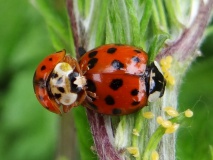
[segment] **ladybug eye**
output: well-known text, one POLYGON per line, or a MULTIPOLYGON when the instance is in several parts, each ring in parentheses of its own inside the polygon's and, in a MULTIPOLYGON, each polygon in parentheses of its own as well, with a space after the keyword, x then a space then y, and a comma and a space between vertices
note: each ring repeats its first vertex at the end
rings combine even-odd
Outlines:
POLYGON ((146 85, 148 85, 147 89, 148 87, 148 92, 149 96, 148 97, 148 101, 151 102, 155 101, 159 98, 163 96, 165 88, 166 82, 163 76, 161 69, 159 65, 155 60, 148 68, 148 81, 147 79, 148 84, 146 85))

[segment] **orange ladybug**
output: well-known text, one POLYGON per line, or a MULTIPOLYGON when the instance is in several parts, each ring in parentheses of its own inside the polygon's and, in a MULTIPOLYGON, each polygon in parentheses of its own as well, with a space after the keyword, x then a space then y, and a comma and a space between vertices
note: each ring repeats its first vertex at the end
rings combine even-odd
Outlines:
POLYGON ((61 114, 60 106, 63 106, 63 112, 67 112, 73 107, 77 106, 82 103, 85 98, 86 94, 84 88, 86 84, 86 80, 82 74, 77 61, 73 58, 66 54, 65 50, 57 52, 46 57, 38 66, 36 70, 34 75, 33 80, 34 91, 38 100, 41 104, 44 107, 50 111, 59 114, 61 114))

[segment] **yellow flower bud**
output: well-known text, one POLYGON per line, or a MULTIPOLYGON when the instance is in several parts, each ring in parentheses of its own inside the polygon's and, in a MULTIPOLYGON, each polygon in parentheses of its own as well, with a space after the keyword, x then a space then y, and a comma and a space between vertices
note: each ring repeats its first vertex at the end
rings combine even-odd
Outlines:
POLYGON ((172 126, 166 129, 165 133, 168 134, 174 133, 179 127, 179 124, 174 123, 173 125, 172 123, 172 126))
POLYGON ((193 112, 189 109, 188 108, 185 112, 185 116, 189 118, 193 116, 193 112))
POLYGON ((153 151, 151 154, 151 160, 159 160, 159 155, 157 151, 153 151))
POLYGON ((172 56, 168 56, 165 58, 167 63, 171 64, 172 60, 173 62, 173 57, 172 56))
POLYGON ((164 128, 168 128, 172 126, 172 122, 168 120, 164 120, 161 124, 164 128))
POLYGON ((164 110, 169 116, 174 117, 176 117, 180 114, 172 107, 165 107, 164 110))
POLYGON ((146 119, 150 119, 154 117, 154 114, 151 112, 143 112, 143 117, 148 118, 146 119))
POLYGON ((139 136, 139 131, 138 133, 137 129, 133 129, 133 132, 132 133, 137 136, 139 136))
POLYGON ((157 123, 161 125, 164 120, 161 116, 158 116, 157 119, 157 123))
POLYGON ((127 150, 129 153, 135 157, 139 157, 139 151, 138 147, 128 147, 127 150))

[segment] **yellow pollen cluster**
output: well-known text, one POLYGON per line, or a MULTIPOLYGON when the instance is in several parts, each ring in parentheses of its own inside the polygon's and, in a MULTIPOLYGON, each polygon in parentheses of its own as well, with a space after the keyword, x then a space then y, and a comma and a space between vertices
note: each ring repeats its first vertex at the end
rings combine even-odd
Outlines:
POLYGON ((189 109, 188 109, 183 113, 185 113, 185 117, 188 117, 189 118, 193 116, 193 112, 189 109))
POLYGON ((139 157, 139 151, 138 147, 128 147, 127 150, 129 153, 135 157, 139 157))
POLYGON ((172 122, 168 120, 164 120, 160 115, 158 118, 157 116, 157 123, 159 124, 166 129, 165 132, 165 133, 169 134, 173 133, 178 129, 179 125, 180 124, 172 123, 172 122))
POLYGON ((174 123, 174 125, 173 123, 171 127, 170 125, 170 127, 166 129, 165 133, 169 134, 173 133, 179 128, 179 124, 174 123))
POLYGON ((155 115, 151 112, 143 112, 143 117, 148 119, 152 119, 154 116, 155 115))
POLYGON ((176 111, 178 110, 174 110, 176 109, 172 107, 165 107, 164 110, 169 116, 174 117, 176 117, 180 114, 176 111))
POLYGON ((157 151, 153 151, 151 154, 151 160, 159 160, 159 155, 157 151))
POLYGON ((139 136, 139 131, 138 133, 137 129, 133 129, 132 135, 133 134, 137 136, 139 136))
POLYGON ((171 74, 169 70, 171 68, 171 64, 173 60, 172 56, 168 56, 162 59, 161 60, 160 62, 162 71, 163 71, 164 76, 166 80, 170 85, 174 85, 175 83, 175 79, 171 74))
POLYGON ((157 123, 161 125, 164 120, 161 116, 158 116, 157 119, 157 123))

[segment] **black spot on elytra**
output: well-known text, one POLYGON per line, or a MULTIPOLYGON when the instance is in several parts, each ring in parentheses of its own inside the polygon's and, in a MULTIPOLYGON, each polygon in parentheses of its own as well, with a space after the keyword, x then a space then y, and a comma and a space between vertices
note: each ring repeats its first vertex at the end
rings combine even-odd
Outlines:
POLYGON ((44 64, 41 68, 41 72, 42 71, 46 69, 46 66, 44 64))
POLYGON ((91 108, 95 110, 99 109, 98 108, 95 104, 91 103, 88 103, 91 108))
POLYGON ((116 70, 119 70, 124 67, 124 64, 122 63, 118 60, 113 60, 111 64, 116 70))
POLYGON ((59 77, 56 83, 56 84, 60 84, 64 81, 63 80, 61 76, 60 79, 59 77))
POLYGON ((89 60, 88 65, 89 69, 92 69, 98 61, 98 59, 97 58, 93 58, 89 60))
POLYGON ((112 111, 112 114, 117 115, 121 114, 122 113, 121 109, 114 108, 112 111))
POLYGON ((141 103, 138 101, 134 101, 130 104, 134 106, 135 106, 141 103))
POLYGON ((121 79, 113 79, 110 84, 110 88, 114 90, 118 90, 123 84, 123 80, 121 79))
POLYGON ((117 48, 112 48, 114 47, 110 48, 107 50, 107 53, 112 54, 116 52, 117 48))
POLYGON ((139 50, 133 50, 137 53, 141 53, 141 51, 139 50))
POLYGON ((114 105, 115 103, 114 98, 112 96, 108 95, 107 97, 106 95, 105 101, 107 105, 114 105))
POLYGON ((85 51, 84 47, 79 47, 78 50, 78 52, 81 58, 86 52, 86 49, 85 51))
POLYGON ((63 87, 59 87, 57 88, 61 93, 65 93, 65 91, 63 87))
POLYGON ((52 58, 49 58, 49 61, 52 61, 52 58))
POLYGON ((139 92, 138 89, 133 89, 131 92, 132 97, 133 96, 136 96, 138 93, 139 92))
POLYGON ((88 58, 94 58, 98 52, 99 51, 94 51, 90 52, 88 56, 90 57, 88 58))
POLYGON ((87 90, 92 92, 96 92, 96 86, 94 82, 92 80, 88 79, 87 81, 87 85, 85 86, 87 86, 87 90))
POLYGON ((47 106, 44 107, 48 110, 51 109, 47 106))
POLYGON ((61 98, 61 94, 54 94, 54 97, 57 99, 61 98))
POLYGON ((135 57, 132 57, 132 60, 137 63, 141 61, 140 60, 137 56, 133 56, 135 57))

